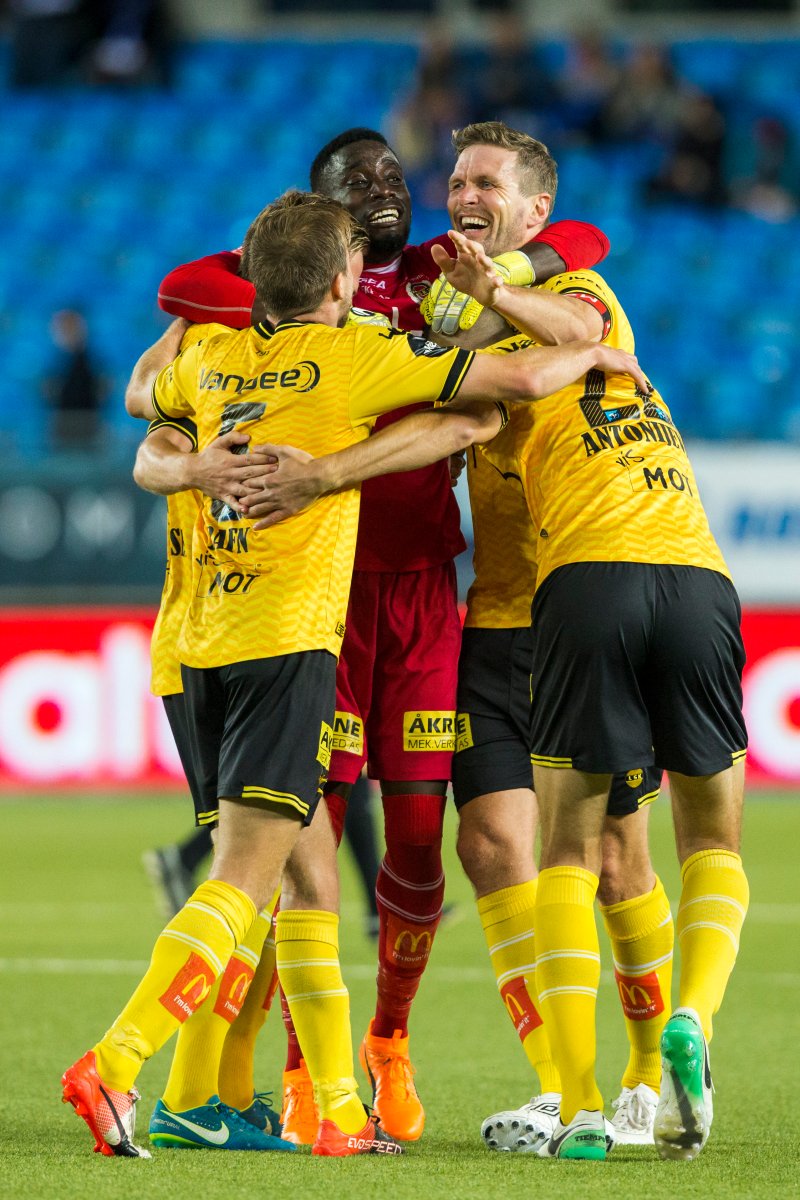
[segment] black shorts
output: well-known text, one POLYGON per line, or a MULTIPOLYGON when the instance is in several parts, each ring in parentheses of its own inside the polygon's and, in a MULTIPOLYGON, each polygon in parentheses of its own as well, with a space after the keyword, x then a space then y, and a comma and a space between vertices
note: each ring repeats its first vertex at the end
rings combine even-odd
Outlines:
POLYGON ((190 790, 195 810, 195 822, 197 826, 215 825, 217 820, 217 805, 215 801, 210 813, 204 811, 205 803, 202 798, 202 792, 198 775, 193 762, 185 696, 182 692, 162 697, 162 701, 179 756, 190 790))
POLYGON ((335 696, 336 658, 326 650, 315 650, 209 668, 181 667, 186 705, 189 752, 197 784, 193 793, 198 823, 205 824, 218 819, 218 800, 225 797, 256 807, 282 806, 310 824, 326 780, 330 755, 335 696))
POLYGON ((591 562, 560 566, 537 591, 532 607, 533 628, 531 752, 534 766, 572 767, 590 773, 616 773, 658 764, 668 771, 697 776, 719 773, 744 756, 747 738, 742 712, 741 675, 745 658, 740 629, 740 606, 732 583, 718 572, 696 567, 648 564, 591 562))
MULTIPOLYGON (((532 643, 531 628, 519 629, 464 628, 459 663, 456 748, 452 771, 454 801, 459 810, 476 797, 500 791, 535 788, 529 748, 531 709, 530 687, 532 643)), ((655 767, 634 768, 615 776, 610 786, 608 810, 610 815, 623 816, 654 800, 660 790, 661 770, 655 767)))
POLYGON ((532 772, 529 750, 531 636, 530 629, 496 629, 464 628, 458 667, 456 749, 452 762, 452 779, 455 804, 458 809, 476 797, 494 792, 533 787, 532 772))

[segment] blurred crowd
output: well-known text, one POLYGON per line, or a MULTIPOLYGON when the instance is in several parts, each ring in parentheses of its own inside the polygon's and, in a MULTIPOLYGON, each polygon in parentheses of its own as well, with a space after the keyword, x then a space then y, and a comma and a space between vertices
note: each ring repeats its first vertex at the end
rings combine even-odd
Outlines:
POLYGON ((79 83, 118 84, 162 83, 166 81, 166 53, 168 26, 161 0, 8 0, 4 7, 8 11, 11 41, 11 81, 13 86, 23 88, 79 83))
POLYGON ((450 130, 474 121, 500 119, 541 139, 557 155, 565 147, 624 145, 640 147, 654 162, 652 173, 643 180, 644 199, 653 204, 666 200, 716 208, 728 205, 771 220, 787 220, 798 211, 798 178, 793 178, 791 130, 781 117, 767 112, 753 117, 749 130, 749 173, 740 177, 727 166, 732 135, 726 101, 679 76, 667 46, 634 43, 619 51, 597 31, 581 32, 568 42, 563 60, 555 66, 518 16, 504 13, 495 19, 485 40, 478 44, 458 44, 442 29, 431 38, 421 58, 415 88, 393 113, 392 140, 423 203, 439 207, 452 161, 450 130))

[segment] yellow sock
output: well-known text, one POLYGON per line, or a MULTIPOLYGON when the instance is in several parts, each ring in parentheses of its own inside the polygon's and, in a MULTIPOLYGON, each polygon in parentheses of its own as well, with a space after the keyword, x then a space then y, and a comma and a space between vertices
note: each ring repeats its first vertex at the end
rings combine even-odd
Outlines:
MULTIPOLYGON (((223 973, 218 978, 208 998, 191 1020, 184 1023, 179 1031, 171 1068, 163 1096, 164 1103, 172 1112, 181 1112, 204 1104, 219 1091, 220 1064, 226 1037, 239 1014, 252 985, 265 939, 271 927, 271 914, 266 909, 254 921, 242 942, 236 946, 223 973)), ((243 1108, 251 1103, 253 1096, 251 1092, 243 1108)))
POLYGON ((349 996, 341 974, 338 951, 338 915, 325 911, 281 911, 276 917, 276 952, 279 977, 312 1081, 320 1119, 332 1119, 346 1134, 355 1133, 364 1127, 366 1115, 357 1093, 357 1086, 354 1076, 349 1004, 349 996))
POLYGON ((237 888, 221 881, 208 881, 199 886, 181 910, 158 936, 147 972, 120 1015, 95 1048, 98 1073, 104 1082, 116 1090, 129 1091, 141 1067, 197 1009, 209 995, 216 979, 223 971, 236 945, 241 942, 257 915, 253 901, 237 888))
POLYGON ((600 970, 599 946, 593 908, 598 879, 596 875, 580 867, 558 866, 540 871, 535 910, 537 952, 536 982, 541 1010, 562 1087, 561 1119, 565 1123, 570 1122, 578 1110, 603 1110, 603 1100, 595 1079, 596 1045, 595 1012, 600 970))
POLYGON ((524 883, 499 890, 478 899, 477 905, 500 995, 520 1039, 529 1061, 538 1075, 541 1093, 560 1093, 561 1088, 559 1075, 551 1054, 547 1033, 539 1011, 535 980, 534 910, 537 888, 537 878, 524 883))
POLYGON ((719 1009, 738 951, 740 934, 749 902, 749 889, 740 855, 721 849, 697 852, 685 861, 682 868, 682 890, 677 919, 677 927, 681 950, 679 1005, 696 1009, 709 1042, 713 1034, 712 1017, 719 1009))
POLYGON ((261 957, 254 978, 238 1016, 228 1030, 223 1047, 219 1075, 219 1094, 224 1103, 238 1109, 248 1108, 255 1094, 254 1067, 254 1053, 257 1036, 264 1024, 277 987, 276 959, 274 929, 270 931, 264 942, 261 957))
POLYGON ((674 928, 669 902, 661 882, 657 877, 653 890, 647 894, 600 908, 612 948, 616 980, 624 1015, 630 1050, 628 1063, 621 1082, 624 1087, 633 1088, 642 1082, 658 1093, 661 1079, 660 1035, 671 1011, 671 987, 673 956, 674 928))

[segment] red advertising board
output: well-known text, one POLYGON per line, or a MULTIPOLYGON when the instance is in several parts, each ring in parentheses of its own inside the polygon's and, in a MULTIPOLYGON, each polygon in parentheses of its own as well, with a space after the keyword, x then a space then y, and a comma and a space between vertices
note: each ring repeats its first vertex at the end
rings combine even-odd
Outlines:
POLYGON ((800 608, 776 610, 746 610, 743 615, 743 631, 747 655, 744 677, 744 707, 749 737, 748 765, 750 781, 800 784, 800 608))
MULTIPOLYGON (((149 694, 149 638, 155 612, 139 608, 0 609, 0 791, 55 787, 182 786, 180 765, 160 701, 149 694)), ((800 785, 800 609, 745 611, 743 626, 748 658, 744 681, 745 709, 750 736, 749 766, 752 782, 800 785)))
POLYGON ((150 635, 155 615, 151 608, 106 608, 0 609, 0 787, 7 791, 21 787, 76 786, 167 785, 183 782, 181 768, 161 702, 150 694, 150 635))

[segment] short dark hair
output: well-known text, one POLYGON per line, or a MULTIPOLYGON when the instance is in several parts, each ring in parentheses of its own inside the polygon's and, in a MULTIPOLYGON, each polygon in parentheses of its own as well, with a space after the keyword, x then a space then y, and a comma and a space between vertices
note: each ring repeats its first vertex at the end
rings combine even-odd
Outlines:
POLYGON ((501 121, 487 121, 472 124, 453 132, 452 141, 456 154, 461 154, 465 149, 475 145, 491 145, 517 153, 517 174, 524 193, 530 195, 542 191, 551 195, 551 211, 557 190, 557 166, 546 145, 524 132, 513 129, 501 121))
POLYGON ((346 270, 349 254, 367 247, 367 237, 349 212, 338 202, 327 196, 290 190, 265 208, 255 219, 245 235, 241 264, 242 274, 254 285, 257 295, 272 316, 283 318, 313 311, 323 300, 335 277, 346 270))
POLYGON ((331 160, 337 152, 347 145, 362 141, 370 141, 379 143, 391 150, 385 137, 378 131, 364 127, 355 127, 344 131, 332 139, 319 150, 310 167, 310 183, 312 191, 319 192, 322 177, 325 173, 331 160))

